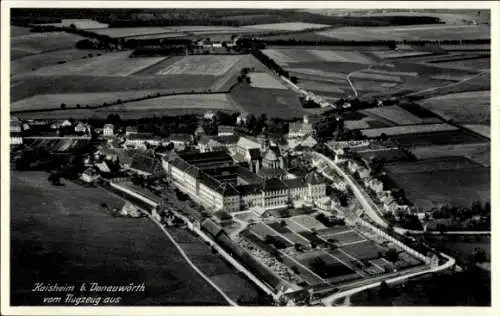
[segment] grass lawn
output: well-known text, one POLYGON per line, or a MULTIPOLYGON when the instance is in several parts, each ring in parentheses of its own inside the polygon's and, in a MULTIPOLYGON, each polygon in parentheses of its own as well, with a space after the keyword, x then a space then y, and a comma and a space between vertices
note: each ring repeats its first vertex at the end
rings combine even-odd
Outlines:
POLYGON ((66 181, 64 186, 51 186, 47 181, 47 174, 40 172, 11 172, 11 240, 12 254, 11 289, 13 305, 40 305, 42 296, 31 292, 34 282, 40 282, 78 285, 84 281, 94 281, 103 284, 130 283, 145 283, 146 291, 123 294, 120 305, 226 305, 225 300, 193 270, 189 267, 173 246, 154 223, 145 218, 138 219, 116 218, 107 214, 100 204, 105 203, 111 206, 119 207, 125 202, 99 188, 85 188, 66 181))

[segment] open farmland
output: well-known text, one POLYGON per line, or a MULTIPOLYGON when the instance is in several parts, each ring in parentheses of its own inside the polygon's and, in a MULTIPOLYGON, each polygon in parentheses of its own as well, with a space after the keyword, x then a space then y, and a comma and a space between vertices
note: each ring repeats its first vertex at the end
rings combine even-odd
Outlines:
POLYGON ((248 75, 251 79, 251 86, 257 88, 277 89, 284 90, 288 90, 288 88, 278 79, 274 76, 268 73, 258 72, 253 72, 248 75))
MULTIPOLYGON (((184 94, 182 95, 168 96, 126 103, 125 104, 117 105, 101 109, 104 111, 115 111, 119 112, 134 111, 159 111, 163 110, 166 114, 169 110, 176 109, 185 109, 188 111, 190 109, 217 110, 240 111, 229 99, 226 94, 184 94)), ((101 110, 97 110, 98 113, 101 110)))
POLYGON ((127 76, 160 62, 166 58, 164 57, 139 57, 129 58, 130 52, 125 51, 123 52, 108 53, 100 56, 96 56, 91 58, 72 61, 59 65, 41 68, 35 71, 33 75, 61 75, 74 74, 94 76, 127 76))
POLYGON ((263 52, 279 64, 285 65, 293 63, 308 62, 314 61, 321 62, 343 62, 365 64, 370 64, 374 63, 373 56, 367 53, 340 50, 322 49, 299 49, 301 48, 294 49, 288 48, 290 49, 264 49, 263 52))
POLYGON ((491 58, 489 57, 486 57, 482 58, 462 60, 458 60, 448 61, 436 63, 433 65, 440 66, 451 68, 465 68, 479 70, 489 70, 491 67, 491 58))
POLYGON ((120 305, 197 305, 226 305, 225 300, 193 270, 188 266, 173 245, 155 224, 145 218, 138 219, 111 217, 100 204, 105 203, 110 208, 120 208, 125 202, 100 188, 85 188, 68 181, 62 186, 52 186, 47 181, 47 174, 40 172, 12 172, 11 177, 11 218, 12 232, 11 236, 12 258, 11 292, 13 305, 41 305, 44 293, 32 293, 33 279, 38 282, 68 284, 78 284, 83 280, 90 280, 104 284, 116 284, 117 280, 122 284, 146 282, 146 292, 123 294, 120 305), (43 262, 43 265, 33 265, 33 262, 43 262))
POLYGON ((11 75, 16 76, 24 74, 32 74, 39 68, 58 65, 59 62, 68 62, 74 60, 79 60, 91 54, 96 54, 96 50, 81 50, 74 48, 68 49, 46 52, 35 54, 30 54, 21 58, 11 60, 10 67, 11 75))
POLYGON ((101 23, 99 22, 94 20, 88 19, 62 19, 60 23, 54 23, 40 24, 44 26, 49 25, 59 27, 69 27, 73 26, 78 29, 96 29, 107 28, 109 24, 101 23))
POLYGON ((453 93, 435 97, 419 101, 418 103, 425 108, 432 111, 445 118, 459 122, 470 124, 488 124, 490 121, 490 91, 473 91, 471 92, 453 93))
POLYGON ((279 23, 265 24, 249 25, 245 27, 251 29, 264 30, 278 30, 295 31, 299 31, 308 29, 312 29, 329 27, 329 25, 298 22, 290 22, 286 23, 279 23))
POLYGON ((106 103, 108 104, 117 102, 117 100, 126 101, 130 99, 136 99, 154 95, 159 92, 164 93, 173 92, 169 90, 138 90, 136 91, 122 91, 110 92, 88 93, 72 93, 50 94, 41 94, 30 97, 11 103, 11 111, 30 111, 52 109, 60 109, 61 104, 65 104, 67 108, 73 108, 78 106, 79 104, 81 108, 88 106, 100 106, 106 103))
POLYGON ((58 94, 71 92, 77 93, 120 92, 127 91, 150 90, 167 90, 175 92, 207 91, 218 77, 212 76, 174 75, 150 77, 129 76, 123 77, 93 76, 72 75, 54 75, 50 76, 28 76, 11 81, 11 103, 40 94, 58 94))
POLYGON ((490 200, 490 168, 482 168, 476 167, 467 169, 443 170, 424 172, 399 173, 393 177, 389 171, 389 176, 395 181, 397 185, 403 189, 407 198, 417 207, 426 210, 445 204, 452 205, 459 205, 469 207, 474 200, 485 202, 490 200))
POLYGON ((37 54, 46 51, 53 51, 73 48, 78 40, 84 39, 81 36, 64 32, 49 32, 47 33, 31 33, 14 37, 11 38, 11 50, 23 51, 32 54, 37 54))
POLYGON ((411 152, 419 159, 426 159, 450 156, 466 157, 467 158, 486 167, 490 166, 490 142, 485 142, 483 143, 460 144, 448 145, 420 146, 411 148, 411 152))
POLYGON ((290 90, 264 89, 255 88, 245 85, 241 85, 234 88, 229 95, 230 99, 238 105, 242 109, 256 115, 265 114, 270 118, 277 117, 287 119, 302 117, 304 113, 304 110, 296 93, 290 90))
POLYGON ((444 131, 440 131, 416 133, 392 135, 391 139, 397 141, 401 146, 409 148, 412 147, 436 145, 446 145, 463 144, 482 143, 489 140, 488 139, 466 131, 455 129, 457 130, 444 131))
POLYGON ((438 123, 441 121, 437 118, 421 118, 413 114, 398 106, 394 105, 395 106, 390 106, 374 108, 362 110, 361 113, 368 115, 368 116, 384 120, 388 120, 396 125, 406 125, 421 124, 438 123))
POLYGON ((425 133, 440 132, 454 131, 458 130, 458 128, 448 124, 442 123, 436 124, 430 124, 414 125, 398 126, 383 128, 362 130, 363 135, 370 137, 378 137, 383 134, 390 136, 405 134, 404 135, 425 133))
POLYGON ((239 61, 242 57, 238 55, 214 56, 208 56, 202 55, 200 56, 186 56, 174 62, 158 72, 158 75, 178 74, 195 75, 216 75, 214 76, 222 75, 230 69, 233 65, 239 61))
POLYGON ((406 26, 360 27, 344 27, 323 31, 317 32, 318 35, 329 37, 334 39, 363 41, 361 40, 449 40, 454 39, 456 40, 474 38, 475 39, 486 39, 490 38, 490 27, 483 25, 447 25, 434 24, 430 25, 410 25, 406 26))

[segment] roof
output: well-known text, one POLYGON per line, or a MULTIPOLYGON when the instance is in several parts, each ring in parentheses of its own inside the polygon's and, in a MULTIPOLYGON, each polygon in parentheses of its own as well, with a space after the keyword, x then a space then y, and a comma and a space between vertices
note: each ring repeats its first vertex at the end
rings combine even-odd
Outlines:
POLYGON ((113 129, 114 127, 114 125, 112 124, 107 123, 109 124, 105 124, 103 128, 106 129, 113 129))
POLYGON ((218 133, 234 133, 234 131, 235 127, 233 126, 223 125, 219 125, 218 128, 218 133))
POLYGON ((274 150, 270 148, 270 149, 267 150, 264 155, 264 159, 270 161, 274 161, 278 160, 278 157, 274 150))
POLYGON ((325 182, 322 177, 315 172, 310 172, 310 173, 306 175, 305 180, 307 183, 315 185, 316 184, 321 184, 325 182))
POLYGON ((185 142, 191 142, 193 138, 192 135, 188 134, 187 134, 173 133, 175 134, 171 134, 169 138, 170 141, 185 142))
POLYGON ((118 154, 118 158, 121 164, 130 164, 132 161, 135 154, 139 152, 139 153, 143 153, 145 152, 141 150, 129 149, 125 149, 121 150, 116 150, 116 151, 118 154))
POLYGON ((133 132, 137 133, 137 127, 135 126, 127 126, 126 128, 126 132, 133 132))
POLYGON ((286 175, 286 171, 282 169, 278 168, 262 168, 258 170, 258 175, 263 177, 266 178, 278 178, 283 176, 286 175))
POLYGON ((208 218, 201 222, 201 228, 215 237, 222 231, 222 228, 213 221, 212 219, 208 218))
POLYGON ((188 163, 200 166, 209 163, 213 163, 217 162, 224 163, 233 163, 232 157, 225 151, 215 151, 211 152, 207 152, 203 153, 195 152, 180 153, 178 156, 184 160, 188 163))
POLYGON ((295 178, 291 179, 287 179, 283 180, 283 181, 288 188, 295 188, 304 187, 306 183, 304 179, 302 178, 295 178))
POLYGON ((250 184, 246 185, 241 185, 236 187, 236 188, 242 196, 243 195, 258 194, 262 192, 262 188, 261 184, 250 184))
POLYGON ((90 167, 88 168, 82 173, 87 175, 90 176, 94 176, 98 175, 98 172, 93 168, 90 167))
POLYGON ((263 190, 267 191, 270 190, 280 190, 285 189, 287 188, 284 182, 278 179, 272 178, 274 179, 268 179, 264 181, 262 186, 263 190))
POLYGON ((260 143, 256 140, 246 136, 244 137, 240 137, 237 144, 240 147, 247 149, 247 150, 253 148, 260 148, 260 143))
POLYGON ((128 136, 128 139, 131 140, 148 140, 159 139, 159 137, 154 135, 151 133, 136 133, 128 136))
POLYGON ((261 153, 259 148, 253 148, 248 150, 251 158, 251 160, 259 160, 261 157, 261 153))
POLYGON ((222 136, 216 136, 212 137, 213 140, 222 144, 236 144, 238 141, 240 137, 237 135, 224 135, 222 136))

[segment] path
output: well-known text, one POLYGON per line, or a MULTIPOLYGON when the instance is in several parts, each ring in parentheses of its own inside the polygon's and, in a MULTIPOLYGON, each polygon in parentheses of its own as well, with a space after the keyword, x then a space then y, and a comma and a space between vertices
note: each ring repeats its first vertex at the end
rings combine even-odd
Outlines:
POLYGON ((414 92, 407 94, 406 94, 401 97, 405 97, 418 95, 425 92, 433 91, 445 88, 454 87, 452 86, 458 85, 476 78, 485 73, 489 72, 489 70, 485 70, 481 71, 477 74, 472 76, 472 77, 465 78, 457 82, 453 83, 443 86, 428 88, 414 92))
POLYGON ((351 80, 350 79, 352 75, 363 72, 364 71, 371 69, 371 67, 374 65, 370 65, 370 66, 364 69, 354 71, 346 75, 346 79, 348 82, 356 97, 358 97, 358 92, 355 87, 351 80))
POLYGON ((232 306, 238 306, 237 303, 232 300, 229 296, 225 294, 223 290, 219 287, 207 276, 192 262, 184 251, 181 247, 175 240, 173 237, 157 219, 147 212, 141 209, 138 209, 157 225, 174 245, 187 263, 188 263, 190 267, 194 270, 222 296, 223 296, 226 301, 232 306))

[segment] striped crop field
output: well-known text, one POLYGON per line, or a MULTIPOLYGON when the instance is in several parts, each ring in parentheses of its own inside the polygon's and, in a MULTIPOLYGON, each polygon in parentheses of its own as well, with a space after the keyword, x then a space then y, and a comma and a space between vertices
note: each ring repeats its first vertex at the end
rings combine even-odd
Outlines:
POLYGON ((408 125, 417 124, 434 123, 438 123, 441 121, 439 119, 434 117, 430 118, 421 118, 409 112, 398 106, 387 106, 385 107, 381 107, 362 110, 361 113, 371 116, 380 117, 390 121, 397 125, 408 125))
POLYGON ((163 69, 157 72, 157 75, 177 75, 181 74, 188 75, 212 75, 217 76, 222 75, 231 69, 233 65, 242 59, 242 56, 238 55, 229 55, 221 56, 217 55, 211 56, 197 55, 199 56, 186 56, 169 65, 163 69))
POLYGON ((110 53, 90 58, 75 60, 62 64, 51 66, 41 68, 35 71, 34 75, 60 75, 73 74, 97 76, 128 76, 132 74, 159 62, 165 59, 165 57, 149 57, 129 58, 130 52, 120 52, 110 53))
POLYGON ((414 125, 398 126, 382 128, 369 129, 361 130, 362 134, 368 137, 378 137, 383 134, 390 136, 392 135, 411 134, 427 133, 432 132, 436 132, 455 131, 459 129, 454 126, 443 123, 438 124, 430 124, 414 125))
POLYGON ((195 109, 199 108, 204 109, 237 111, 238 109, 228 98, 226 94, 188 94, 184 95, 167 96, 127 103, 110 107, 103 109, 106 111, 112 110, 119 111, 149 110, 188 109, 192 108, 195 109))

